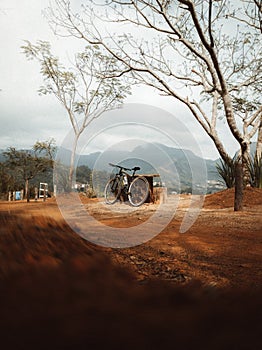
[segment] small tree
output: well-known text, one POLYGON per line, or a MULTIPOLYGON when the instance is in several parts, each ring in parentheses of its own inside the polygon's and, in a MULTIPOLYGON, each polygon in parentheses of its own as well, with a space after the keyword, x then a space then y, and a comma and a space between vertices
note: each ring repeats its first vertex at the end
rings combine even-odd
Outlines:
POLYGON ((70 120, 74 133, 74 139, 72 149, 69 174, 69 183, 71 188, 75 164, 75 158, 78 140, 85 129, 94 119, 99 117, 105 111, 114 108, 120 104, 129 92, 129 86, 121 84, 119 79, 113 77, 107 78, 107 72, 116 69, 117 60, 104 54, 100 47, 90 45, 86 46, 84 51, 75 55, 74 63, 67 69, 60 63, 59 59, 52 54, 49 42, 39 41, 34 45, 26 40, 26 45, 22 47, 23 51, 29 59, 35 59, 40 63, 42 76, 45 84, 40 87, 39 91, 41 95, 51 94, 55 96, 64 108, 70 120))
POLYGON ((32 150, 18 150, 14 147, 10 147, 4 154, 6 158, 6 166, 13 172, 13 176, 17 178, 21 177, 24 182, 25 186, 25 196, 28 203, 30 199, 29 186, 30 180, 34 178, 39 174, 45 172, 53 166, 53 160, 51 156, 53 153, 53 140, 42 143, 38 142, 34 145, 32 150))
POLYGON ((6 168, 5 164, 1 162, 0 165, 0 194, 3 195, 4 195, 9 192, 7 191, 13 190, 15 183, 14 177, 10 174, 6 168))

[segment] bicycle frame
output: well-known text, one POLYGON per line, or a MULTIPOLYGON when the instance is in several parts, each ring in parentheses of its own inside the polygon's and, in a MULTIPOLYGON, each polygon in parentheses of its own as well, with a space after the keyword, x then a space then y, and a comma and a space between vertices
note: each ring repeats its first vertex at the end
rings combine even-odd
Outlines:
POLYGON ((108 164, 113 167, 119 168, 118 176, 119 175, 125 174, 129 176, 134 177, 134 174, 135 176, 136 171, 140 170, 140 167, 136 167, 129 169, 131 168, 126 168, 122 166, 110 163, 108 164), (133 171, 132 175, 131 175, 127 173, 124 172, 126 171, 133 171))
MULTIPOLYGON (((117 200, 122 194, 122 196, 127 197, 128 193, 128 188, 131 182, 134 177, 136 171, 140 170, 140 168, 139 167, 135 167, 131 169, 117 165, 110 163, 108 164, 113 167, 119 168, 119 170, 117 174, 115 175, 114 179, 113 186, 117 187, 117 185, 119 186, 121 190, 119 192, 117 200), (125 171, 133 171, 132 175, 129 174, 125 171)), ((116 190, 116 188, 112 188, 112 190, 116 190)), ((123 198, 126 199, 128 198, 123 198)))
POLYGON ((107 182, 105 189, 105 199, 107 204, 113 204, 119 199, 123 201, 129 200, 132 206, 138 206, 144 203, 147 198, 149 191, 149 186, 148 182, 146 178, 142 176, 137 178, 135 175, 136 171, 140 170, 140 167, 128 168, 110 163, 108 164, 119 169, 118 173, 111 179, 107 182), (132 175, 129 174, 125 171, 132 171, 132 175))

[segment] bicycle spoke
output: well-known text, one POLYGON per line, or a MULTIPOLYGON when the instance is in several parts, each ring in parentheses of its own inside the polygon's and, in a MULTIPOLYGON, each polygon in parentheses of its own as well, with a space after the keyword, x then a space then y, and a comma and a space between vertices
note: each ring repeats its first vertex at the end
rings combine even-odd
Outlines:
POLYGON ((121 188, 118 179, 113 179, 109 180, 105 188, 105 200, 107 204, 114 204, 117 200, 120 194, 121 188))
POLYGON ((149 192, 149 184, 146 178, 144 177, 137 177, 131 182, 128 195, 130 203, 134 206, 139 206, 143 204, 146 200, 148 198, 149 192))

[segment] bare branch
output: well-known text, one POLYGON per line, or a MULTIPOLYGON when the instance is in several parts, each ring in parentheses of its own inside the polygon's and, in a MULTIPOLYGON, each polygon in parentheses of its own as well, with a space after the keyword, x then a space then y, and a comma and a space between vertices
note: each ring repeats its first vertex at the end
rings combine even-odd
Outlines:
MULTIPOLYGON (((238 23, 231 20, 236 7, 234 1, 208 1, 202 2, 187 0, 168 1, 156 0, 126 0, 99 1, 101 12, 96 12, 95 2, 91 1, 91 5, 85 4, 83 16, 72 11, 66 0, 54 0, 63 8, 53 18, 56 28, 76 37, 84 40, 90 44, 100 46, 119 63, 118 70, 112 72, 108 72, 107 76, 122 78, 129 76, 133 83, 142 83, 155 88, 162 94, 172 96, 185 105, 214 142, 218 150, 227 158, 223 145, 216 132, 217 118, 225 118, 233 136, 238 142, 241 147, 246 145, 254 131, 249 130, 255 127, 254 121, 248 125, 248 134, 238 127, 238 116, 244 121, 243 116, 247 115, 246 123, 252 120, 251 116, 260 108, 259 99, 261 93, 259 85, 261 78, 261 44, 258 37, 250 24, 249 30, 245 32, 242 27, 235 26, 229 30, 229 24, 238 23), (145 33, 143 39, 124 33, 123 35, 115 34, 105 28, 102 21, 106 18, 108 24, 116 24, 123 23, 141 29, 140 37, 145 33), (100 22, 102 30, 98 29, 100 22), (158 40, 152 40, 153 35, 158 40)), ((241 0, 242 9, 241 18, 245 16, 245 4, 251 4, 252 0, 241 0)))

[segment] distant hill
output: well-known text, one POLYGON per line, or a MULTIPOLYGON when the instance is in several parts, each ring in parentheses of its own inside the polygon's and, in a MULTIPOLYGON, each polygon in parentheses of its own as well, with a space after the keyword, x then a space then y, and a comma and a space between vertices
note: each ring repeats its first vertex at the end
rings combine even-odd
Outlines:
MULTIPOLYGON (((170 159, 175 163, 178 168, 180 168, 180 172, 185 174, 188 173, 188 168, 189 164, 197 165, 200 161, 204 161, 207 167, 208 175, 208 179, 217 179, 215 165, 217 160, 213 161, 208 159, 203 159, 195 155, 192 151, 188 150, 178 149, 170 147, 160 144, 156 144, 156 148, 154 148, 154 152, 159 149, 159 158, 162 154, 167 154, 170 159)), ((143 146, 143 147, 140 146, 131 151, 111 151, 106 153, 106 157, 108 161, 113 163, 118 161, 121 159, 127 159, 121 162, 127 167, 138 165, 134 163, 135 161, 140 163, 139 158, 144 159, 142 171, 153 171, 153 167, 149 163, 145 161, 148 157, 152 151, 150 145, 146 146, 148 147, 143 146)), ((100 151, 86 155, 81 155, 78 161, 78 165, 85 165, 92 169, 94 168, 95 164, 101 155, 100 151)), ((70 153, 68 150, 68 161, 70 158, 70 153)))
MULTIPOLYGON (((77 166, 87 166, 92 170, 105 171, 114 171, 107 165, 110 163, 120 164, 128 168, 138 166, 142 169, 137 173, 144 174, 160 173, 165 175, 165 183, 170 189, 175 191, 183 189, 190 191, 192 184, 192 170, 194 175, 194 183, 200 188, 204 188, 206 184, 202 182, 207 179, 212 192, 218 187, 219 177, 215 166, 217 161, 203 159, 195 155, 192 151, 170 147, 160 144, 154 144, 146 143, 135 147, 132 151, 126 150, 110 149, 102 153, 98 152, 76 156, 76 160, 77 166), (206 179, 203 170, 207 169, 207 177, 206 179)), ((70 164, 71 151, 65 149, 59 149, 59 155, 60 161, 66 165, 70 164)), ((3 152, 0 151, 0 161, 4 161, 3 152)))
MULTIPOLYGON (((206 184, 203 184, 203 179, 207 180, 209 193, 222 189, 216 167, 217 160, 203 159, 189 150, 175 148, 160 144, 154 144, 146 143, 135 147, 132 151, 127 150, 111 149, 104 152, 96 152, 88 154, 76 155, 76 160, 77 166, 86 166, 92 170, 105 171, 110 172, 114 170, 108 166, 108 163, 120 164, 128 168, 138 166, 142 169, 136 173, 142 174, 157 173, 161 172, 165 174, 165 182, 167 186, 174 190, 188 189, 189 192, 192 185, 192 170, 194 175, 194 183, 200 188, 204 188, 206 184), (203 171, 206 166, 207 176, 205 179, 203 171)), ((70 165, 71 152, 67 149, 59 149, 59 155, 60 161, 66 165, 70 165)), ((251 143, 251 154, 255 154, 256 143, 251 143)), ((0 162, 4 162, 5 158, 3 155, 4 150, 0 149, 0 162)))
POLYGON ((158 173, 162 171, 165 175, 165 184, 175 191, 187 188, 189 192, 192 185, 192 170, 194 175, 194 182, 200 188, 204 188, 207 183, 203 183, 205 177, 202 169, 206 167, 207 172, 207 176, 206 180, 210 183, 209 187, 212 192, 217 188, 222 189, 219 185, 219 177, 215 166, 217 161, 203 159, 197 156, 192 151, 169 147, 162 144, 144 144, 146 145, 139 146, 130 151, 114 150, 106 151, 103 153, 98 152, 80 156, 78 160, 78 166, 85 165, 91 169, 112 171, 108 166, 108 163, 120 164, 128 168, 138 166, 142 169, 136 173, 147 174, 158 173))

